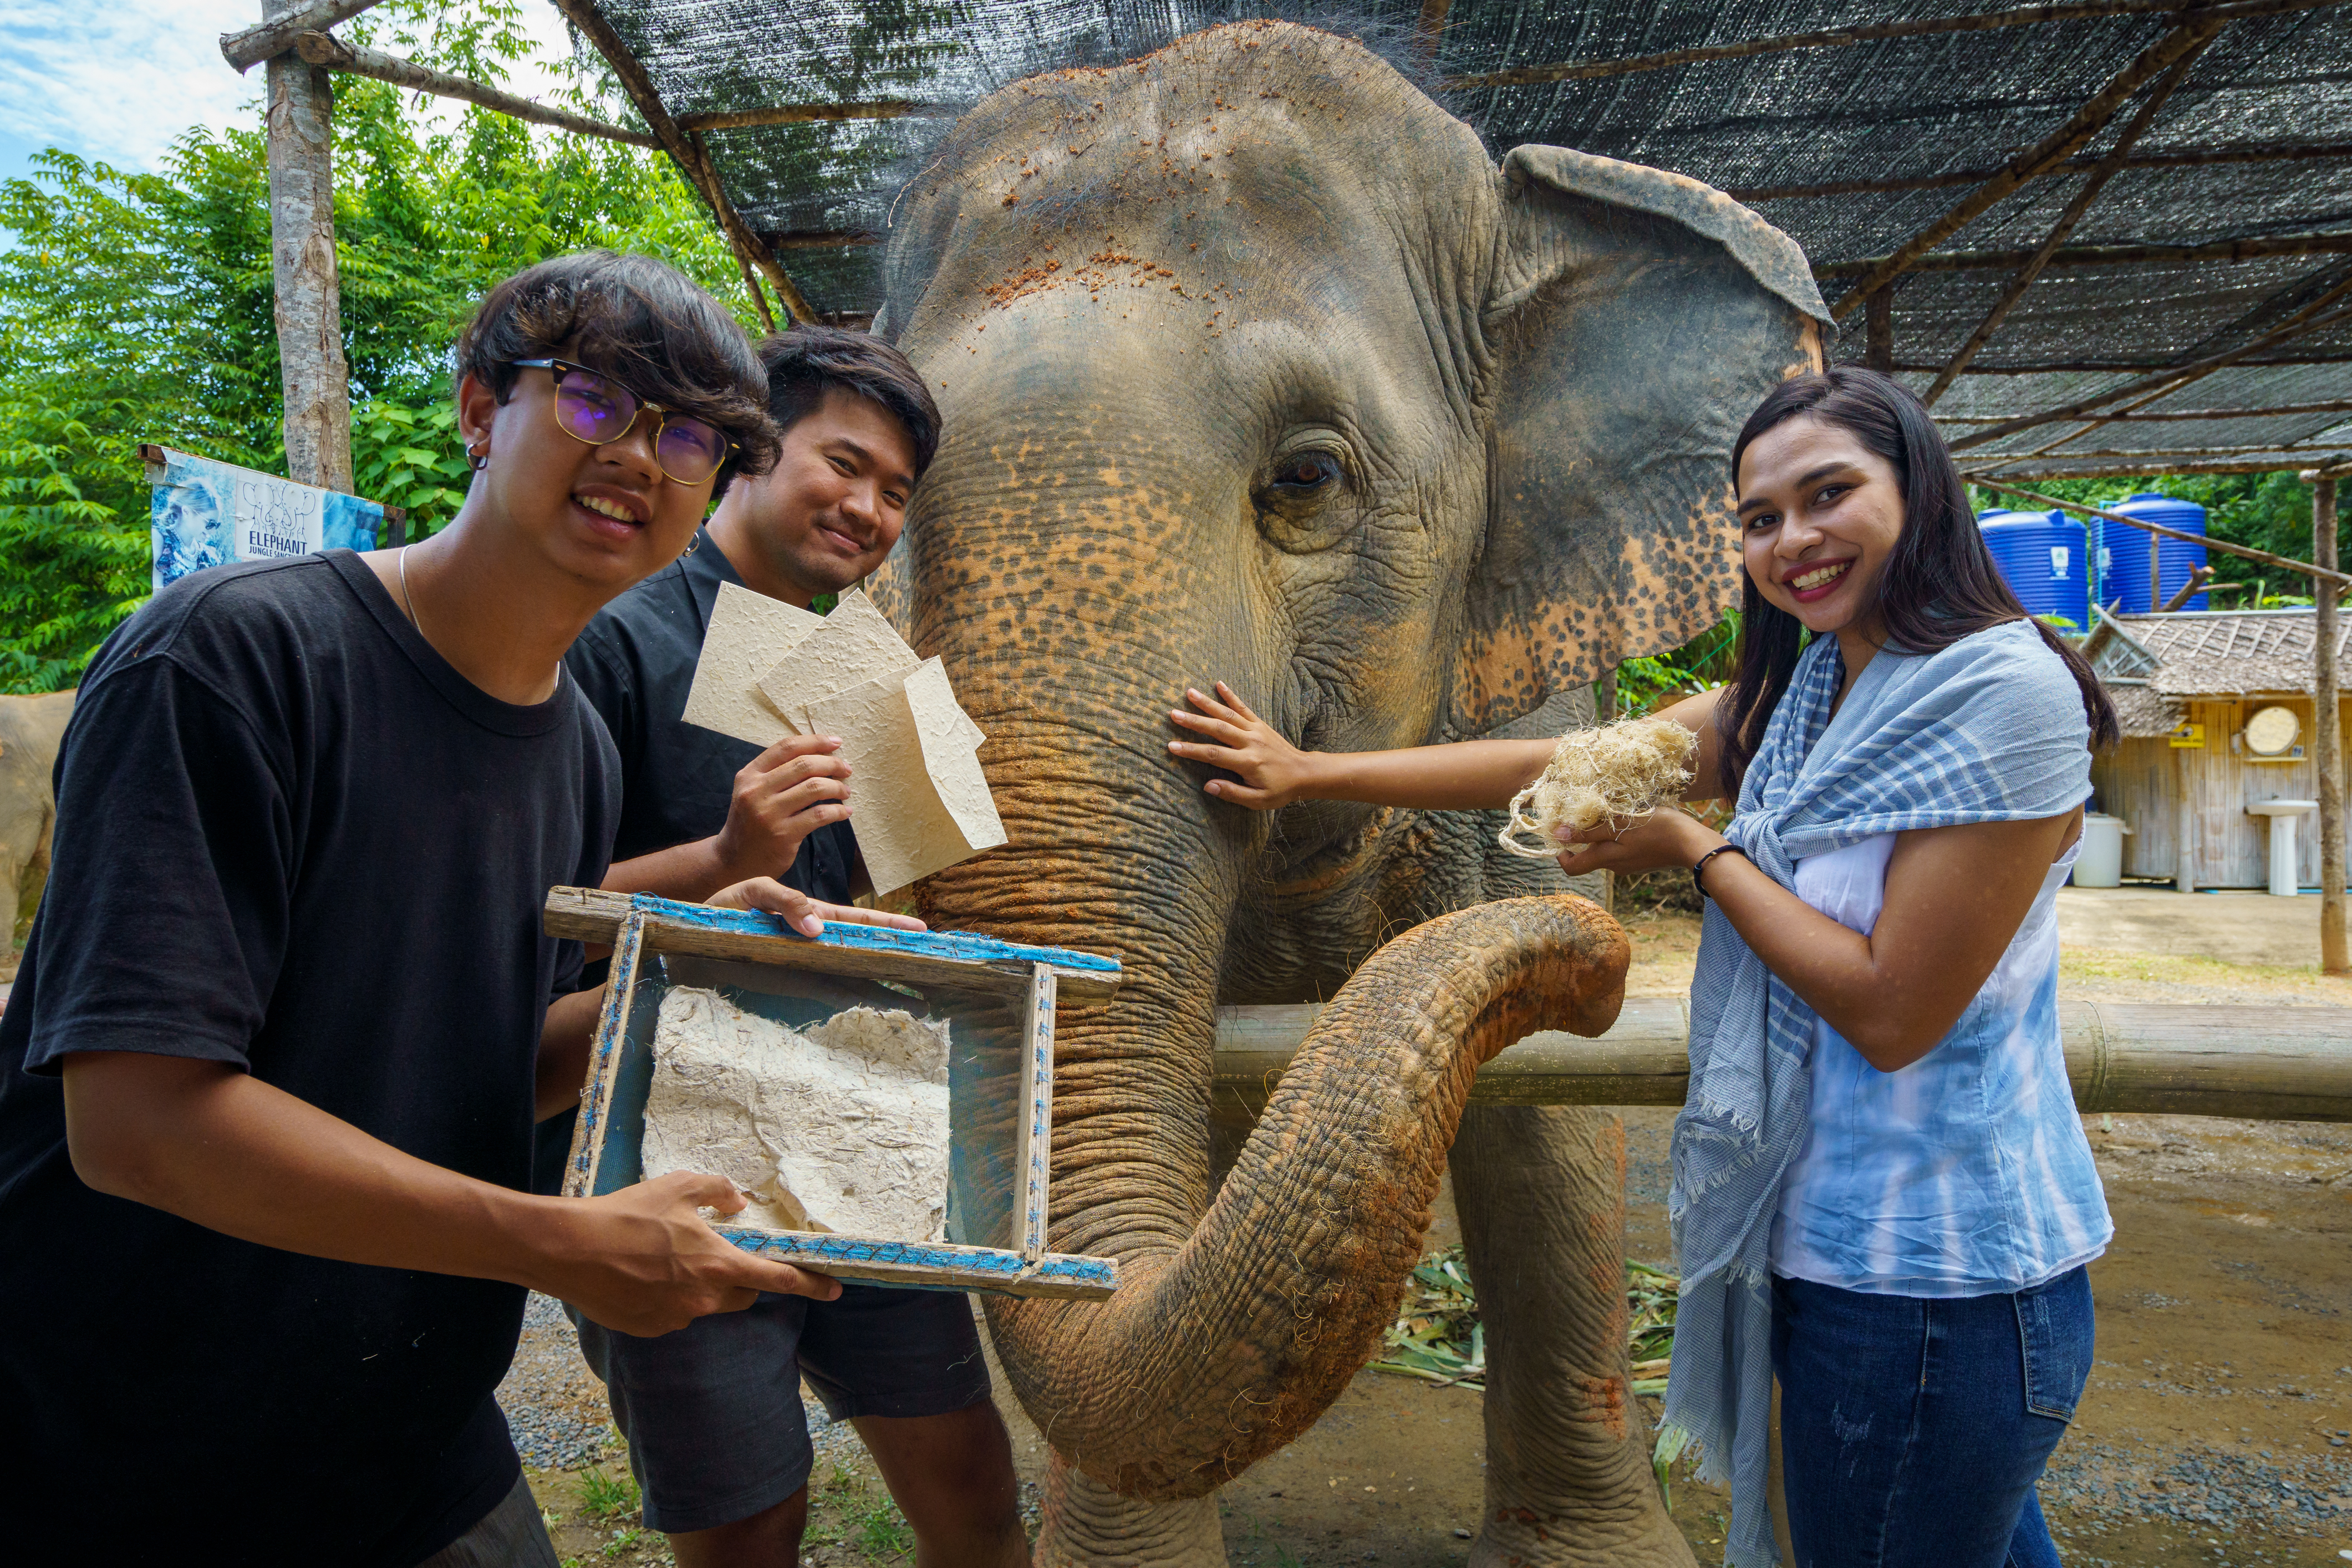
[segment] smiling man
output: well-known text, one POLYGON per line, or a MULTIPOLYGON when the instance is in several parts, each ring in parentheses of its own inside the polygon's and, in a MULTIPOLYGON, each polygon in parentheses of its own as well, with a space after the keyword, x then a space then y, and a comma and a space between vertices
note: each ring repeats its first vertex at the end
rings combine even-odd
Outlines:
MULTIPOLYGON (((605 720, 621 754, 625 796, 608 889, 695 899, 750 877, 772 877, 831 905, 867 887, 850 823, 854 782, 831 737, 792 737, 762 752, 681 719, 719 584, 733 583, 800 607, 852 585, 877 566, 898 539, 909 495, 938 445, 939 414, 918 373, 895 349, 864 333, 803 326, 761 344, 772 414, 782 432, 782 454, 772 471, 732 488, 686 555, 599 614, 568 657, 568 666, 605 720)), ((798 1391, 804 1377, 837 1418, 854 1423, 914 1530, 921 1562, 980 1568, 1028 1563, 1008 1444, 963 1295, 847 1285, 835 1301, 766 1296, 749 1311, 652 1341, 581 1322, 583 1352, 606 1384, 643 1489, 646 1524, 668 1532, 681 1568, 789 1568, 797 1562, 814 1455, 798 1391)), ((558 1152, 569 1139, 556 1125, 541 1130, 542 1148, 558 1152)))
MULTIPOLYGON (((778 447, 753 347, 712 298, 658 260, 594 252, 548 260, 493 289, 457 343, 459 428, 476 472, 456 520, 405 551, 327 553, 190 573, 127 620, 90 664, 60 755, 52 875, 0 1035, 0 1471, 8 1477, 12 1561, 125 1565, 183 1560, 194 1538, 253 1565, 554 1564, 494 1393, 516 1346, 528 1285, 626 1333, 656 1335, 778 1291, 833 1296, 835 1283, 736 1250, 696 1214, 741 1205, 725 1179, 680 1173, 587 1201, 530 1194, 533 1121, 578 1094, 594 994, 574 992, 581 949, 546 937, 540 912, 549 885, 600 879, 620 809, 620 769, 603 728, 560 659, 603 605, 674 559, 730 480, 770 466, 778 447)), ((808 899, 771 881, 703 893, 805 918, 808 899)))

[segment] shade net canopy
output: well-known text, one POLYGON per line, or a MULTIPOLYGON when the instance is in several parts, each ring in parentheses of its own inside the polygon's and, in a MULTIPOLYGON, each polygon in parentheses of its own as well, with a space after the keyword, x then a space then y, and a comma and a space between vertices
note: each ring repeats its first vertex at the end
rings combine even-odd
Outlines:
POLYGON ((2176 69, 2133 71, 2203 14, 2106 0, 2016 26, 1969 26, 2011 8, 1932 0, 1456 0, 1276 10, 1204 0, 599 0, 593 7, 645 69, 667 112, 701 136, 727 197, 818 310, 852 317, 873 311, 894 196, 959 111, 996 89, 1044 70, 1129 58, 1213 23, 1273 14, 1359 36, 1423 82, 1498 155, 1523 142, 1555 144, 1685 174, 1743 200, 1801 244, 1832 302, 2079 115, 2112 83, 2121 89, 2094 132, 1926 247, 1885 282, 1877 332, 1859 299, 1843 304, 1834 357, 1888 365, 1925 395, 1999 305, 2008 309, 1934 405, 1967 470, 2007 478, 2297 467, 2352 452, 2352 3, 2248 0, 2207 10, 2231 19, 2176 69), (751 125, 727 123, 751 110, 881 104, 891 117, 751 125), (1807 34, 1924 25, 1958 29, 1782 47, 1807 34), (2095 181, 2097 191, 2021 293, 2018 275, 2095 181), (2080 416, 2004 432, 2007 423, 2103 397, 2080 416), (1496 83, 1482 77, 1568 67, 1567 79, 1496 83), (1675 57, 1764 44, 1731 58, 1675 57))

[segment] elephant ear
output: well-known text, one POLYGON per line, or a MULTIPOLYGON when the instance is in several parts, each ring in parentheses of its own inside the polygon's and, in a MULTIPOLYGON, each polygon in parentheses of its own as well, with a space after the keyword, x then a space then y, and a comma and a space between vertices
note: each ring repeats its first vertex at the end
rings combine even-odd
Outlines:
POLYGON ((1742 423, 1778 380, 1819 366, 1827 312, 1799 246, 1747 208, 1691 178, 1559 148, 1523 145, 1504 159, 1495 277, 1481 308, 1493 372, 1492 500, 1482 559, 1472 578, 1454 691, 1461 732, 1477 734, 1534 710, 1554 693, 1589 682, 1628 658, 1670 650, 1701 631, 1737 601, 1740 573, 1728 455, 1742 423))

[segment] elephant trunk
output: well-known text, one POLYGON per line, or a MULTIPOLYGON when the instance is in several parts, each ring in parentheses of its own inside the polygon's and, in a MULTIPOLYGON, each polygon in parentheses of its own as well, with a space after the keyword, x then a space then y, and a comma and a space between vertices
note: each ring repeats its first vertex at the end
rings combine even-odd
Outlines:
MULTIPOLYGON (((1545 1027, 1597 1036, 1615 1019, 1629 949, 1616 923, 1584 900, 1558 896, 1482 905, 1415 927, 1376 953, 1324 1009, 1206 1215, 1181 1243, 1125 1247, 1121 1290, 1106 1304, 991 1301, 992 1324, 1004 1365, 1027 1410, 1066 1460, 1119 1494, 1167 1500, 1204 1495, 1298 1435, 1326 1409, 1377 1346, 1418 1255, 1448 1150, 1477 1068, 1514 1040, 1545 1027)), ((1124 1115, 1057 1102, 1055 1156, 1127 1141, 1133 1183, 1161 1181, 1150 1142, 1170 1109, 1129 1103, 1124 1115)), ((1099 1247, 1110 1242, 1097 1207, 1072 1214, 1099 1247)), ((1139 1209, 1147 1223, 1167 1210, 1148 1201, 1139 1209)), ((1070 1173, 1099 1183, 1099 1165, 1070 1173)))

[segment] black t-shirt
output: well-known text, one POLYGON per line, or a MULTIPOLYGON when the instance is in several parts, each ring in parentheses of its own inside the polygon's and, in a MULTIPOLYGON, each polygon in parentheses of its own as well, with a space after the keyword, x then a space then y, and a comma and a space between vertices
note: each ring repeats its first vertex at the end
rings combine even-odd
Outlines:
MULTIPOLYGON (((680 559, 615 599, 598 614, 567 654, 567 664, 606 725, 623 761, 624 805, 613 850, 615 862, 711 837, 725 826, 736 774, 760 753, 760 747, 684 721, 682 717, 720 584, 744 584, 706 529, 680 559)), ((846 905, 857 847, 846 822, 819 827, 805 839, 783 880, 816 900, 846 905)))
POLYGON ((229 1062, 418 1158, 509 1188, 529 1181, 536 1043, 548 997, 570 986, 581 952, 543 935, 540 911, 550 885, 598 883, 618 810, 618 767, 601 723, 568 678, 547 703, 511 707, 473 687, 424 642, 356 554, 335 553, 192 574, 120 627, 89 668, 59 756, 52 874, 0 1032, 0 1468, 8 1493, 7 1554, 25 1563, 176 1563, 193 1542, 231 1542, 240 1563, 410 1566, 464 1532, 513 1485, 519 1465, 493 1394, 516 1345, 525 1292, 509 1284, 330 1261, 253 1245, 84 1186, 71 1170, 65 1133, 60 1058, 75 1051, 137 1051, 229 1062))

